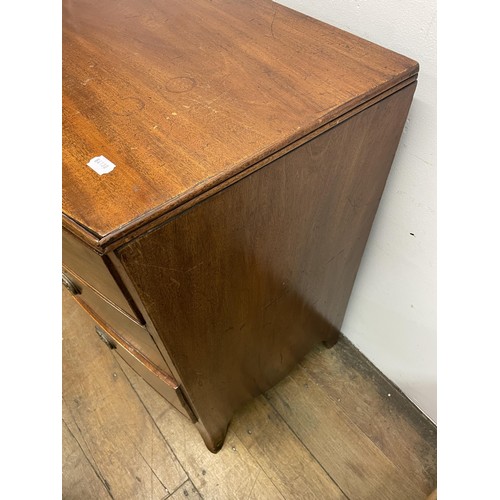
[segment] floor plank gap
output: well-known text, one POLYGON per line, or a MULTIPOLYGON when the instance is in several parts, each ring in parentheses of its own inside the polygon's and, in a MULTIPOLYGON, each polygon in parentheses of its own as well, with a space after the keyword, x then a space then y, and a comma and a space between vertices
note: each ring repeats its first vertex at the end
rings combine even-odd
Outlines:
POLYGON ((286 425, 290 431, 303 446, 308 452, 313 460, 318 463, 318 464, 324 472, 342 493, 346 499, 350 499, 349 498, 345 491, 343 491, 340 485, 336 482, 334 477, 332 477, 328 470, 326 470, 324 466, 317 460, 311 451, 303 442, 300 437, 288 423, 281 413, 279 411, 272 403, 272 401, 268 400, 270 404, 286 425))
POLYGON ((91 468, 94 473, 96 477, 102 484, 109 497, 114 500, 113 494, 109 491, 109 485, 100 472, 96 469, 94 465, 89 459, 87 455, 77 439, 63 418, 62 422, 65 428, 73 438, 76 444, 81 451, 87 462, 91 468))
POLYGON ((264 394, 255 398, 237 412, 230 425, 224 446, 216 456, 207 450, 195 426, 167 402, 124 362, 104 347, 94 334, 92 323, 73 300, 63 300, 63 500, 132 498, 214 500, 323 500, 373 498, 384 500, 425 500, 436 487, 436 428, 343 337, 332 349, 314 348, 285 379, 264 394))
MULTIPOLYGON (((132 389, 137 396, 138 399, 146 412, 150 417, 155 426, 159 433, 162 437, 167 447, 178 462, 180 466, 188 478, 186 482, 189 480, 189 475, 176 455, 174 451, 169 444, 166 438, 159 427, 155 418, 151 414, 148 408, 130 380, 120 361, 119 363, 120 369, 124 376, 128 381, 132 389)), ((181 488, 179 486, 177 489, 181 488)))

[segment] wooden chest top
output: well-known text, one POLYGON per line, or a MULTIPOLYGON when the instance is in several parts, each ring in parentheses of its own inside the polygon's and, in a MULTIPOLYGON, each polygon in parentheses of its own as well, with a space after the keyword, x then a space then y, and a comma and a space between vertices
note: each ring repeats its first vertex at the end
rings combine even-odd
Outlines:
POLYGON ((311 133, 415 75, 419 69, 417 63, 403 56, 267 0, 122 0, 114 2, 91 0, 66 1, 63 10, 63 222, 66 227, 98 247, 118 239, 210 190, 305 137, 311 133), (117 166, 110 172, 100 176, 86 164, 101 154, 117 166))

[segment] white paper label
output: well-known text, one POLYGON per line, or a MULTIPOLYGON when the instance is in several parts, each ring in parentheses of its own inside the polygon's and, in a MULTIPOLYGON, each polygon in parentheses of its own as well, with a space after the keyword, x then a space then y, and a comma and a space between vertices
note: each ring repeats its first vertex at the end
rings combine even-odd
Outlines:
POLYGON ((115 168, 115 164, 103 156, 102 155, 97 157, 92 158, 87 164, 87 165, 100 175, 105 174, 111 172, 115 168))

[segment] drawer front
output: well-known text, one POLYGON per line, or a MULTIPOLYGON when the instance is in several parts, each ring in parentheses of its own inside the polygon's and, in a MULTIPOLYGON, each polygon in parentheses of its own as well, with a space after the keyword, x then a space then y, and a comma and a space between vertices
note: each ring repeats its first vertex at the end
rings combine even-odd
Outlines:
POLYGON ((186 400, 178 384, 171 374, 163 371, 153 364, 125 340, 104 325, 96 325, 96 333, 105 344, 117 354, 140 376, 153 388, 179 411, 193 422, 198 421, 186 400))
POLYGON ((92 287, 114 304, 126 314, 130 316, 140 323, 144 324, 143 318, 125 288, 121 289, 107 265, 104 258, 93 251, 73 236, 67 231, 63 229, 62 240, 62 253, 63 265, 76 275, 85 281, 92 287))
POLYGON ((86 282, 73 274, 67 269, 63 268, 63 283, 69 291, 73 294, 75 298, 94 319, 97 317, 120 335, 136 349, 149 359, 154 364, 169 373, 169 370, 163 358, 154 341, 147 330, 131 318, 125 315, 104 297, 95 292, 86 282))

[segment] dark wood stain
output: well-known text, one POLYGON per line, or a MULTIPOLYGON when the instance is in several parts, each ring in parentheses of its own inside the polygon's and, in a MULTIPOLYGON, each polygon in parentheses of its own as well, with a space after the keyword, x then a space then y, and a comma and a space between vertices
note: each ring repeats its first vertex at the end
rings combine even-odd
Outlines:
MULTIPOLYGON (((117 3, 65 0, 63 10, 63 264, 66 286, 100 329, 101 337, 166 399, 192 420, 210 451, 217 452, 223 444, 231 417, 239 408, 283 379, 318 341, 331 346, 337 341, 354 280, 415 90, 418 67, 417 62, 267 0, 159 1, 124 0, 117 3), (110 173, 99 175, 85 164, 101 154, 117 165, 110 173)), ((367 460, 356 450, 344 459, 345 468, 359 475, 367 460)), ((377 480, 373 482, 379 492, 394 491, 377 480)), ((390 459, 386 457, 381 472, 392 474, 390 459)), ((344 489, 332 488, 333 497, 343 498, 344 489)), ((303 488, 315 491, 310 482, 303 488)))
POLYGON ((225 432, 233 411, 246 401, 273 386, 319 341, 335 339, 339 331, 362 254, 404 123, 414 89, 413 84, 212 197, 150 233, 131 242, 118 251, 118 255, 174 364, 195 411, 211 437, 209 446, 213 449, 225 432))

